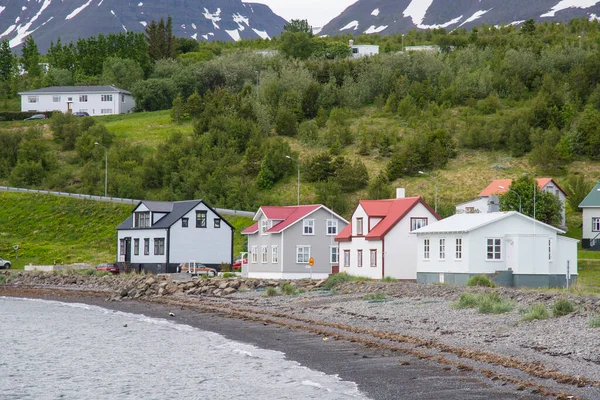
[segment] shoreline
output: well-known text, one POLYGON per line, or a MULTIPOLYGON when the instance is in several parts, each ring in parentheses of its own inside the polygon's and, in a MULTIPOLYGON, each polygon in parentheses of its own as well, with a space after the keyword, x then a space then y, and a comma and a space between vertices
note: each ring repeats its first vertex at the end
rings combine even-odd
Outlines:
MULTIPOLYGON (((362 393, 374 400, 383 400, 413 397, 421 399, 469 399, 474 398, 507 399, 534 399, 543 398, 539 389, 523 388, 518 382, 512 383, 488 377, 474 369, 441 363, 400 350, 380 348, 356 341, 342 339, 342 335, 325 336, 273 322, 265 322, 216 311, 195 309, 193 302, 188 305, 177 303, 182 299, 168 299, 158 302, 152 299, 107 301, 111 292, 69 289, 25 288, 10 286, 0 286, 0 296, 39 298, 64 302, 75 302, 98 306, 108 309, 164 319, 220 334, 226 338, 285 353, 287 359, 293 360, 308 368, 333 375, 338 375, 342 380, 355 382, 362 393), (176 317, 169 317, 171 311, 176 317)), ((233 304, 232 309, 243 309, 233 304)))

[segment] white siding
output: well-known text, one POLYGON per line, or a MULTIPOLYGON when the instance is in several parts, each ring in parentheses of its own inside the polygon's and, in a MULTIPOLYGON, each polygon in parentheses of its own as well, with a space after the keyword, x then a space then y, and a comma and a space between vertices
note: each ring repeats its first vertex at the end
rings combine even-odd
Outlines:
POLYGON ((587 208, 583 208, 582 220, 583 224, 582 239, 594 239, 598 235, 599 235, 596 240, 600 239, 600 232, 592 232, 592 218, 600 218, 600 207, 598 208, 591 207, 591 208, 585 207, 587 208))
POLYGON ((489 208, 488 201, 489 197, 483 197, 464 203, 460 204, 456 206, 456 214, 462 214, 471 212, 482 213, 487 213, 489 208), (467 212, 467 208, 472 208, 473 211, 467 212))
POLYGON ((41 112, 52 111, 60 111, 66 113, 68 110, 68 98, 72 98, 71 105, 72 112, 83 111, 88 112, 90 116, 94 116, 127 113, 131 111, 135 106, 135 102, 131 95, 124 94, 125 98, 125 102, 121 102, 121 94, 114 92, 99 92, 89 93, 82 92, 78 93, 63 93, 25 94, 21 95, 21 111, 37 111, 41 112), (102 95, 112 95, 112 101, 102 101, 102 95), (29 96, 35 96, 39 99, 37 103, 29 103, 29 96), (80 101, 80 95, 87 95, 87 102, 80 101), (60 96, 60 102, 53 102, 53 96, 60 96), (111 110, 111 112, 103 114, 101 110, 111 110))
POLYGON ((577 241, 569 238, 558 236, 555 245, 555 256, 551 268, 551 274, 567 275, 567 265, 570 275, 578 275, 577 250, 577 241))
MULTIPOLYGON (((122 230, 118 231, 117 249, 118 253, 120 249, 119 242, 121 238, 131 237, 131 263, 140 263, 144 264, 153 263, 166 263, 168 241, 167 240, 167 229, 141 229, 139 230, 122 230), (154 255, 154 238, 165 238, 165 255, 154 255), (149 255, 144 255, 144 238, 150 238, 149 249, 149 255), (134 239, 140 239, 139 255, 134 255, 134 239)), ((119 256, 118 260, 121 261, 121 255, 119 252, 118 256, 119 256)))
POLYGON ((465 273, 469 272, 469 251, 470 247, 468 238, 468 234, 459 233, 461 234, 451 233, 453 234, 425 235, 418 235, 418 242, 416 246, 416 263, 418 272, 442 272, 465 273), (439 260, 439 238, 445 238, 446 256, 445 260, 439 260), (458 260, 455 256, 456 239, 462 239, 462 259, 458 260), (429 238, 429 259, 424 259, 424 240, 429 238))

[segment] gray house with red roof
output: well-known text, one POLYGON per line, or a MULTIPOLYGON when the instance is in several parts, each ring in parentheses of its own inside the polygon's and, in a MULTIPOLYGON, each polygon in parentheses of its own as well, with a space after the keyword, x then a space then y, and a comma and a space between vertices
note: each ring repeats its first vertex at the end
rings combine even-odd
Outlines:
POLYGON ((185 262, 199 262, 209 267, 218 268, 221 263, 233 263, 233 236, 234 228, 216 211, 201 200, 175 202, 141 201, 134 209, 131 216, 117 227, 117 261, 121 267, 127 267, 137 272, 145 271, 155 273, 175 273, 179 264, 185 262))
POLYGON ((339 255, 338 246, 334 239, 339 232, 345 228, 348 223, 345 219, 323 205, 284 206, 263 206, 257 212, 254 218, 256 223, 241 232, 248 237, 248 263, 244 265, 243 274, 251 278, 276 279, 299 279, 311 277, 315 279, 325 278, 338 269, 339 263, 339 255), (312 258, 313 265, 309 266, 312 258))

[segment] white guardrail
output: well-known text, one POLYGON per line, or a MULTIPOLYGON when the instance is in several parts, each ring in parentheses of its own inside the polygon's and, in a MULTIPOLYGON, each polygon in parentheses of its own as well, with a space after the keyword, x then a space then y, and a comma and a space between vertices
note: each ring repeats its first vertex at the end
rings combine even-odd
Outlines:
MULTIPOLYGON (((6 186, 0 186, 0 191, 45 194, 91 200, 98 201, 121 203, 132 204, 136 204, 142 200, 136 199, 130 199, 114 197, 107 197, 91 195, 62 192, 56 192, 52 191, 31 189, 10 187, 6 186)), ((218 213, 224 215, 254 217, 255 213, 253 212, 229 209, 215 208, 218 213)))

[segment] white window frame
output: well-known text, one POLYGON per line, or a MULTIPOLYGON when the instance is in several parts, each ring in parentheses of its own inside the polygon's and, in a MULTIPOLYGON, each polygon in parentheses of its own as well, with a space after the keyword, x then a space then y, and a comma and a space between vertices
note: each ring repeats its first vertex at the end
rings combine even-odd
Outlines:
POLYGON ((114 114, 113 109, 101 109, 101 114, 114 114))
POLYGON ((272 263, 276 264, 277 262, 278 264, 278 246, 276 245, 272 245, 271 252, 272 253, 271 255, 272 263))
POLYGON ((502 261, 502 238, 486 238, 486 261, 502 261), (490 243, 491 240, 491 245, 490 243))
POLYGON ((53 95, 52 98, 53 103, 60 103, 61 101, 61 96, 59 95, 53 95))
POLYGON ((455 259, 458 260, 462 260, 462 238, 456 238, 455 241, 455 259))
POLYGON ((261 235, 265 235, 269 234, 267 232, 269 228, 269 221, 265 219, 260 221, 260 227, 261 235))
POLYGON ((299 264, 308 264, 310 258, 311 250, 311 246, 303 245, 297 245, 296 248, 296 263, 299 264))
POLYGON ((439 260, 445 260, 446 258, 446 239, 444 238, 440 238, 439 241, 439 250, 438 257, 439 255, 439 260))
POLYGON ((430 258, 430 239, 424 239, 423 242, 423 259, 425 260, 429 260, 430 258))
POLYGON ((344 266, 345 268, 349 268, 350 266, 350 250, 344 250, 344 266))
POLYGON ((112 94, 102 94, 101 97, 101 101, 104 102, 111 102, 113 101, 113 97, 112 94))
POLYGON ((32 104, 34 103, 38 103, 39 101, 39 96, 28 96, 28 103, 32 104))
POLYGON ((330 264, 339 264, 339 250, 338 246, 330 246, 330 264))
POLYGON ((358 268, 362 268, 363 266, 363 250, 361 249, 357 249, 357 266, 358 268))
POLYGON ((79 102, 82 103, 84 102, 88 102, 88 95, 79 95, 79 102))
POLYGON ((592 231, 593 232, 600 232, 600 217, 594 217, 593 216, 591 225, 592 231))
POLYGON ((363 218, 361 217, 357 218, 356 219, 356 235, 359 236, 363 236, 364 228, 363 223, 363 218))
POLYGON ((552 238, 549 238, 548 241, 548 259, 551 263, 553 260, 553 242, 552 238))
POLYGON ((370 267, 377 267, 377 250, 375 249, 370 249, 370 267))
POLYGON ((315 235, 315 220, 313 219, 307 219, 303 220, 303 235, 315 235))
POLYGON ((254 245, 256 246, 251 246, 250 252, 251 254, 251 263, 256 264, 258 263, 258 246, 254 245))
POLYGON ((410 230, 411 232, 417 229, 424 227, 428 225, 428 218, 426 217, 411 217, 410 220, 411 226, 410 230))
POLYGON ((338 220, 336 219, 327 219, 326 222, 326 235, 330 236, 334 236, 337 235, 338 231, 338 220))
POLYGON ((153 239, 154 243, 154 255, 164 255, 165 253, 165 238, 155 238, 153 239))
POLYGON ((264 264, 268 263, 268 247, 267 245, 263 245, 262 247, 261 245, 261 263, 264 264))

